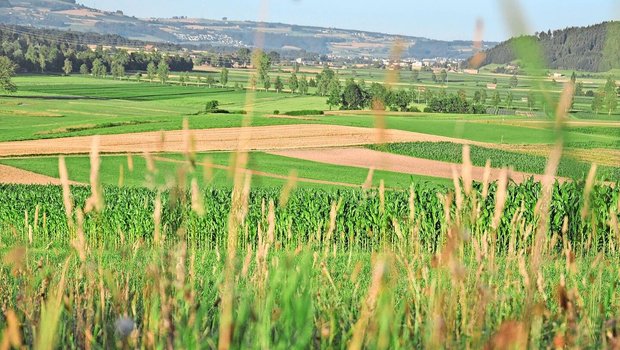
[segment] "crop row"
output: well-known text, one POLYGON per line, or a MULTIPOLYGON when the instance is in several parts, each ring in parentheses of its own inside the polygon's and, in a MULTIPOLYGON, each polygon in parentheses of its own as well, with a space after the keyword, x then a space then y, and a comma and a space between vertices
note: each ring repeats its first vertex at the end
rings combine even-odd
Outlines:
MULTIPOLYGON (((508 184, 505 205, 497 230, 491 230, 496 204, 496 184, 491 184, 486 198, 481 195, 481 185, 477 185, 470 200, 464 201, 449 191, 423 185, 413 185, 409 191, 384 191, 298 189, 292 193, 285 204, 278 204, 282 192, 277 189, 256 189, 249 193, 245 217, 241 225, 239 239, 242 244, 256 242, 259 230, 267 231, 270 202, 273 202, 273 223, 275 239, 284 244, 295 245, 312 242, 371 250, 400 238, 410 241, 414 237, 433 251, 438 247, 440 237, 456 222, 466 222, 473 235, 492 231, 498 235, 499 248, 507 248, 510 238, 514 236, 519 244, 528 244, 531 230, 537 227, 540 219, 537 209, 541 191, 540 183, 528 181, 521 184, 508 184), (327 243, 325 235, 330 230, 333 234, 327 243)), ((586 200, 583 183, 568 182, 554 185, 550 205, 548 236, 561 235, 563 239, 568 239, 576 249, 608 249, 616 234, 620 202, 620 189, 616 186, 595 185, 586 200), (582 208, 588 206, 586 214, 582 208)), ((1 185, 0 190, 0 230, 5 241, 29 235, 34 244, 48 245, 52 242, 60 244, 68 242, 70 229, 63 204, 63 195, 61 187, 1 185), (12 231, 19 235, 3 234, 12 231)), ((83 225, 84 232, 89 241, 108 246, 117 246, 125 242, 152 241, 156 226, 154 215, 158 194, 150 189, 106 187, 104 191, 105 206, 102 212, 85 214, 83 225)), ((214 247, 226 243, 229 215, 231 211, 231 189, 206 188, 202 191, 200 212, 193 211, 190 193, 175 191, 161 193, 161 218, 156 228, 171 240, 181 231, 191 246, 214 247)), ((90 188, 74 186, 71 190, 75 208, 82 208, 90 194, 90 188)))
MULTIPOLYGON (((519 171, 540 174, 544 173, 548 159, 544 156, 514 152, 471 145, 471 160, 474 166, 485 166, 487 160, 490 160, 493 167, 510 166, 519 171)), ((450 142, 417 142, 415 143, 398 143, 383 145, 375 145, 367 146, 371 148, 397 154, 456 163, 462 163, 462 145, 450 142)), ((577 179, 583 179, 588 175, 591 165, 568 157, 563 157, 559 163, 557 172, 559 176, 577 179)), ((597 173, 600 178, 617 182, 620 178, 620 167, 600 166, 597 173)))

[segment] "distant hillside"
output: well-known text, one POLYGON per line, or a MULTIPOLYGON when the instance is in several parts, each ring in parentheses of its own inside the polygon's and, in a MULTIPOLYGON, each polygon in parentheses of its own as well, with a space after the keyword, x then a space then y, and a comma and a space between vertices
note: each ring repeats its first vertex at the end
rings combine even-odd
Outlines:
POLYGON ((494 64, 507 64, 519 58, 515 56, 513 48, 518 40, 532 40, 538 43, 542 49, 547 67, 554 69, 564 69, 588 71, 607 71, 614 68, 620 68, 620 22, 607 22, 587 27, 574 27, 561 30, 542 32, 534 36, 527 36, 510 39, 486 51, 486 58, 481 65, 494 64))
MULTIPOLYGON (((73 0, 0 0, 0 23, 45 28, 119 35, 136 40, 166 42, 203 48, 236 48, 256 46, 258 37, 264 37, 264 49, 289 52, 294 56, 296 51, 357 57, 363 56, 386 57, 390 54, 393 42, 398 38, 405 46, 405 56, 419 59, 440 57, 464 59, 472 54, 472 41, 442 41, 416 37, 402 36, 353 30, 304 26, 276 23, 260 23, 249 21, 239 21, 200 19, 191 18, 143 19, 127 16, 120 11, 103 11, 79 5, 73 0)), ((485 43, 484 49, 492 47, 495 43, 485 43)))

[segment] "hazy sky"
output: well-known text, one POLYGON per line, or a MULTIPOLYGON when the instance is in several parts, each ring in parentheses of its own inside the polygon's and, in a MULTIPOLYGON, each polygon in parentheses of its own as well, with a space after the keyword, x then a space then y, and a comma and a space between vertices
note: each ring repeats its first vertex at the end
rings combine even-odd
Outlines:
MULTIPOLYGON (((237 0, 77 0, 85 5, 106 10, 123 10, 126 14, 141 17, 160 17, 183 16, 216 19, 227 17, 232 20, 261 20, 277 22, 374 31, 449 40, 458 39, 472 39, 476 20, 480 17, 485 23, 484 40, 499 41, 510 37, 512 33, 506 24, 503 8, 504 0, 445 0, 441 1, 427 0, 237 0)), ((620 18, 620 0, 515 0, 521 4, 530 32, 591 24, 620 18)))

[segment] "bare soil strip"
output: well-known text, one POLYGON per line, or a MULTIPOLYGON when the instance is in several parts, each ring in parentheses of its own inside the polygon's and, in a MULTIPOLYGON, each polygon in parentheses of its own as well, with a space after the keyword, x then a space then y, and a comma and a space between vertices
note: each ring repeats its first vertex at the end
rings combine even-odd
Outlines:
MULTIPOLYGON (((352 148, 313 149, 272 151, 267 153, 276 155, 301 159, 337 165, 358 167, 397 172, 418 175, 451 179, 453 178, 453 168, 456 168, 460 177, 461 171, 461 165, 452 163, 405 156, 387 153, 361 148, 352 148)), ((542 180, 542 175, 511 171, 509 175, 511 179, 519 183, 532 176, 538 181, 542 180)), ((477 181, 483 181, 485 168, 473 166, 472 169, 472 178, 477 181)), ((492 181, 498 179, 500 171, 499 169, 491 169, 490 180, 492 181)), ((566 179, 558 178, 561 182, 566 179)))
MULTIPOLYGON (((381 130, 368 128, 313 124, 303 125, 263 126, 257 127, 206 129, 189 131, 192 141, 192 149, 199 152, 212 151, 230 151, 239 149, 241 139, 246 141, 243 148, 247 150, 271 150, 328 147, 356 146, 369 144, 399 142, 436 142, 443 141, 468 144, 483 144, 464 140, 397 130, 381 130)), ((127 134, 104 135, 100 136, 100 153, 183 152, 187 150, 187 133, 182 130, 174 131, 133 133, 127 134)), ((6 142, 0 143, 0 156, 50 155, 61 154, 86 154, 91 150, 92 136, 6 142)))
MULTIPOLYGON (((55 178, 44 175, 39 174, 32 172, 9 166, 0 164, 0 183, 9 184, 25 184, 30 185, 34 184, 39 185, 60 185, 61 183, 60 179, 55 178)), ((71 184, 76 184, 78 183, 71 182, 71 184)))

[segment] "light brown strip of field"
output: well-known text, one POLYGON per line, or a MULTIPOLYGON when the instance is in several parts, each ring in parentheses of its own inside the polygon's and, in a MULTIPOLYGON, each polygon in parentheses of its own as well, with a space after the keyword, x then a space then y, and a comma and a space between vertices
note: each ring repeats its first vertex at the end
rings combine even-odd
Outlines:
MULTIPOLYGON (((59 185, 62 183, 59 179, 39 174, 32 172, 9 166, 0 164, 0 183, 8 184, 49 185, 59 185)), ((76 184, 78 183, 71 182, 71 184, 76 184)))
MULTIPOLYGON (((193 139, 193 150, 200 152, 211 151, 230 151, 238 149, 240 140, 247 140, 247 150, 270 150, 327 147, 355 146, 380 143, 405 142, 436 142, 443 141, 459 143, 473 143, 470 141, 397 130, 379 130, 368 128, 313 124, 303 125, 262 126, 258 127, 206 129, 188 131, 193 139)), ((186 139, 187 133, 181 130, 175 131, 151 132, 109 135, 100 136, 100 153, 184 152, 187 147, 186 139)), ((57 154, 86 154, 91 150, 93 136, 75 137, 7 142, 0 143, 0 156, 52 155, 57 154)))
MULTIPOLYGON (((361 148, 333 148, 331 149, 308 149, 273 151, 267 152, 274 155, 289 157, 318 162, 344 166, 349 166, 375 169, 410 174, 444 178, 450 179, 453 178, 453 169, 455 166, 460 177, 461 165, 452 163, 405 156, 387 153, 361 148)), ((542 175, 523 173, 524 172, 511 171, 509 175, 511 179, 518 183, 532 176, 538 181, 542 180, 542 175)), ((483 181, 485 168, 473 166, 472 169, 472 179, 478 181, 483 181)), ((500 169, 491 169, 490 180, 495 180, 499 177, 500 169)), ((558 178, 561 182, 566 179, 558 178)))

